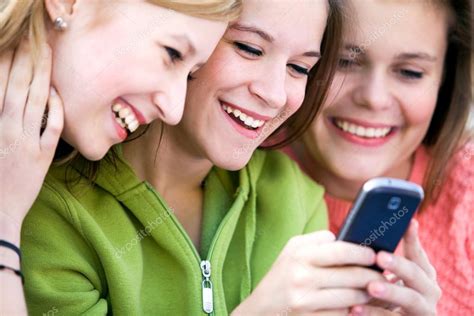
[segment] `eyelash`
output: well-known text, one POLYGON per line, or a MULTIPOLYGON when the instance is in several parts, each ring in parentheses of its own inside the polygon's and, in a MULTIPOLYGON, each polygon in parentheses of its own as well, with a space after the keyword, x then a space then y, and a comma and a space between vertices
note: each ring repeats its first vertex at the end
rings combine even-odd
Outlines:
POLYGON ((172 63, 175 63, 183 60, 183 57, 181 53, 177 50, 173 48, 166 46, 165 45, 165 50, 166 50, 170 58, 172 63))
MULTIPOLYGON (((413 80, 422 79, 424 74, 421 72, 406 69, 402 69, 401 71, 400 69, 400 74, 405 78, 413 80)), ((352 60, 343 58, 341 58, 338 63, 340 68, 343 69, 348 69, 356 64, 357 63, 352 60)))
MULTIPOLYGON (((253 57, 259 57, 263 56, 263 52, 262 51, 249 46, 240 42, 233 42, 234 46, 238 49, 245 52, 253 57)), ((288 65, 298 73, 306 76, 309 75, 309 69, 293 64, 288 65)))
POLYGON ((418 79, 422 79, 424 74, 421 72, 404 69, 403 68, 400 72, 402 76, 403 76, 409 79, 414 80, 418 79))

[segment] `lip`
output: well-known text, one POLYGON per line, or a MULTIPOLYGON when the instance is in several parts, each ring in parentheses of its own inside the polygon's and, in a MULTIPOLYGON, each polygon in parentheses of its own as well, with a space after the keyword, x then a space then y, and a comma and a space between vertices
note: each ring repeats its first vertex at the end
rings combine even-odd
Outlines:
POLYGON ((259 120, 266 122, 272 119, 272 117, 268 116, 264 116, 246 109, 240 107, 231 103, 221 100, 219 100, 221 104, 222 105, 226 105, 239 110, 243 113, 256 119, 259 120))
POLYGON ((394 128, 397 126, 377 123, 373 123, 365 122, 360 120, 342 117, 332 117, 329 119, 334 120, 340 120, 349 122, 366 128, 394 128))
POLYGON ((373 124, 361 122, 356 120, 338 118, 341 120, 345 120, 352 123, 365 127, 371 128, 392 128, 392 129, 387 136, 379 138, 366 138, 360 137, 344 131, 335 125, 335 118, 328 118, 324 121, 330 130, 334 130, 336 134, 340 136, 345 140, 353 144, 368 147, 379 147, 384 145, 390 141, 394 136, 398 134, 399 128, 394 126, 379 124, 373 124))
POLYGON ((133 112, 137 119, 139 124, 142 125, 148 124, 150 123, 145 117, 139 110, 124 99, 122 98, 117 98, 114 103, 119 103, 124 106, 128 108, 133 112))
POLYGON ((122 127, 117 123, 115 114, 112 112, 111 111, 111 115, 114 126, 117 134, 120 140, 120 141, 124 141, 128 136, 128 133, 126 129, 122 127))
MULTIPOLYGON (((260 136, 262 131, 265 126, 265 122, 262 126, 255 130, 250 130, 245 128, 237 123, 231 118, 230 117, 228 113, 224 111, 223 106, 224 105, 228 105, 232 107, 234 107, 234 106, 222 101, 219 101, 219 104, 220 110, 222 114, 225 118, 233 127, 237 132, 246 137, 250 139, 256 139, 260 136)), ((246 114, 251 115, 253 114, 248 113, 241 110, 241 111, 246 114)), ((240 110, 242 108, 236 107, 235 108, 240 110)))

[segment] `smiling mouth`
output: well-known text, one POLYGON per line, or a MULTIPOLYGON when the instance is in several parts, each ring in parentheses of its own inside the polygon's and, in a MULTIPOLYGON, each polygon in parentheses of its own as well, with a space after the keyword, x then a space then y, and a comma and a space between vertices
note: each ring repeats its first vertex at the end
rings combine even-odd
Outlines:
POLYGON ((115 103, 112 107, 112 110, 115 115, 116 122, 130 134, 134 132, 138 129, 139 125, 138 119, 134 113, 130 108, 126 107, 119 103, 115 103))
POLYGON ((341 119, 333 118, 332 123, 339 129, 345 132, 362 138, 369 139, 377 139, 386 137, 392 133, 396 129, 393 127, 383 127, 379 128, 371 127, 366 127, 341 119))
POLYGON ((227 105, 222 105, 223 110, 228 114, 228 116, 238 124, 243 127, 249 130, 255 131, 261 127, 265 124, 265 121, 261 120, 259 120, 249 115, 244 113, 238 109, 232 108, 231 106, 227 105))

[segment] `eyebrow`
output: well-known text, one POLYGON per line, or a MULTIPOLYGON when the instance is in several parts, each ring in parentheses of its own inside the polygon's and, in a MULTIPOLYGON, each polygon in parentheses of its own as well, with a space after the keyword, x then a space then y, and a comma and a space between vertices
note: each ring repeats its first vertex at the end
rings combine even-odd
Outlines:
POLYGON ((256 27, 248 25, 244 25, 240 23, 235 23, 231 25, 230 24, 230 29, 232 29, 240 31, 253 33, 259 36, 263 39, 271 43, 275 40, 273 36, 262 30, 256 27))
MULTIPOLYGON (((437 58, 429 54, 421 52, 414 52, 410 53, 406 52, 404 53, 396 54, 395 59, 400 60, 404 60, 417 59, 424 60, 432 62, 436 62, 437 58)), ((366 52, 358 46, 353 44, 348 44, 344 46, 345 49, 355 53, 358 54, 363 54, 366 52)))
POLYGON ((191 41, 188 36, 184 35, 172 35, 171 37, 176 40, 184 44, 187 48, 187 52, 192 55, 196 54, 196 50, 195 46, 191 41))
POLYGON ((438 59, 437 58, 433 56, 426 53, 420 52, 416 52, 414 53, 404 53, 398 54, 395 58, 399 60, 402 59, 418 59, 434 62, 438 59))
MULTIPOLYGON (((248 32, 253 33, 259 36, 266 41, 272 43, 275 41, 275 38, 271 35, 264 31, 254 26, 246 25, 239 23, 233 23, 235 24, 230 25, 230 29, 231 29, 244 32, 248 32)), ((318 51, 310 51, 305 53, 304 52, 303 56, 310 57, 320 58, 322 54, 318 51)))

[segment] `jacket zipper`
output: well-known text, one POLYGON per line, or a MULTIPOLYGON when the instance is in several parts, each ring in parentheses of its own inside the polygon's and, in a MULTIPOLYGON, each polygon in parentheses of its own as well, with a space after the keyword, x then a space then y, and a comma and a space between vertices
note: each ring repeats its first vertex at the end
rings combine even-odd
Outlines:
POLYGON ((214 315, 213 290, 213 287, 211 279, 211 264, 210 262, 213 250, 222 230, 229 217, 225 216, 214 237, 211 243, 209 251, 207 260, 201 260, 199 253, 187 234, 183 229, 181 225, 173 213, 167 208, 153 188, 147 183, 149 189, 157 198, 159 200, 170 216, 170 217, 188 244, 192 251, 198 263, 201 270, 202 280, 201 286, 202 290, 202 307, 204 312, 211 315, 214 315))

